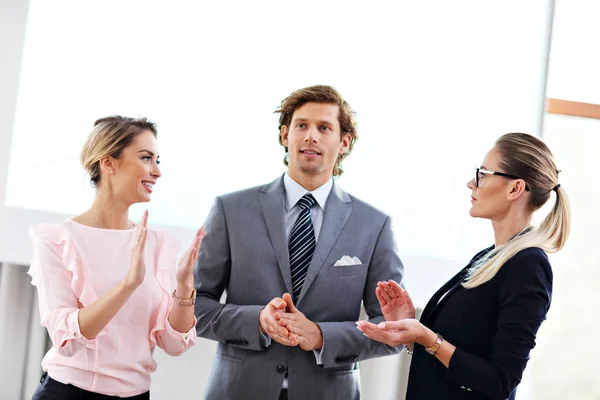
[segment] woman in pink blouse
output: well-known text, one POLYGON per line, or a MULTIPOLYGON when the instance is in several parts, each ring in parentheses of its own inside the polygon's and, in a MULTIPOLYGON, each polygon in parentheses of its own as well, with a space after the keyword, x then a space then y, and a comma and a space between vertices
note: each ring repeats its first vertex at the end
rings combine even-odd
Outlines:
POLYGON ((41 322, 47 329, 54 345, 41 362, 45 372, 32 399, 149 399, 150 375, 157 367, 152 355, 156 344, 172 357, 181 354, 195 343, 195 333, 193 268, 204 233, 202 229, 198 231, 191 245, 177 265, 178 243, 171 235, 147 227, 147 211, 137 226, 127 218, 131 204, 150 201, 154 185, 160 176, 155 125, 144 118, 137 119, 115 116, 97 120, 93 130, 81 152, 81 161, 97 191, 95 199, 88 211, 63 223, 34 225, 29 229, 35 252, 29 272, 38 291, 41 322))

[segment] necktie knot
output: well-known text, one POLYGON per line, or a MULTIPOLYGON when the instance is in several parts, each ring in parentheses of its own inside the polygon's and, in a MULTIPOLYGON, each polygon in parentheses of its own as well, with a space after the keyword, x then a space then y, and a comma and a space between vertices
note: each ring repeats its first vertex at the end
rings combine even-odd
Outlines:
POLYGON ((298 202, 298 203, 303 210, 310 209, 316 202, 316 200, 311 193, 306 193, 298 202))

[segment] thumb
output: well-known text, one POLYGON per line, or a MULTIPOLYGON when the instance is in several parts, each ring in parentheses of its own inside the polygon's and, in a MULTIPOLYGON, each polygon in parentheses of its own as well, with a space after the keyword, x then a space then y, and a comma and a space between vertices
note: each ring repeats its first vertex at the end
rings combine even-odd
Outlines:
POLYGON ((293 300, 290 294, 289 293, 285 293, 282 298, 287 304, 287 308, 288 312, 294 312, 298 311, 295 306, 293 302, 293 300))
POLYGON ((387 321, 381 322, 377 325, 379 329, 381 329, 387 331, 395 331, 404 329, 405 327, 404 321, 400 320, 398 321, 387 321))

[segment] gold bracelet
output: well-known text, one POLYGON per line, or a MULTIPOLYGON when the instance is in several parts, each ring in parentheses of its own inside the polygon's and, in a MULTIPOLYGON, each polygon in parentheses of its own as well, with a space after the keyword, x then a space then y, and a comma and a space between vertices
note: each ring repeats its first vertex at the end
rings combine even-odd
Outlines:
POLYGON ((195 304, 196 294, 196 289, 193 289, 192 294, 189 298, 180 298, 176 296, 176 290, 173 291, 172 298, 175 300, 179 301, 179 305, 182 306, 191 306, 195 304))

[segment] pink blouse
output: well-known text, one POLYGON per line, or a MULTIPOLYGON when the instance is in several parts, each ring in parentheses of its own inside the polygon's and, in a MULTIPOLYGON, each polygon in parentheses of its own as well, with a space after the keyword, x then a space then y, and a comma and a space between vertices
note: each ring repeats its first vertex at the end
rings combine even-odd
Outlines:
POLYGON ((146 278, 106 327, 93 339, 87 339, 81 334, 78 321, 79 309, 88 306, 122 280, 129 270, 134 230, 112 230, 89 227, 69 220, 58 224, 37 224, 30 227, 30 235, 33 245, 33 257, 29 273, 38 291, 41 323, 48 330, 53 346, 42 360, 42 367, 54 380, 90 391, 108 395, 124 397, 134 396, 148 391, 150 387, 150 374, 157 369, 152 355, 156 344, 172 357, 181 354, 196 342, 195 327, 184 333, 176 331, 167 320, 173 301, 171 296, 176 284, 175 277, 179 242, 166 232, 148 229, 145 252, 146 278))

